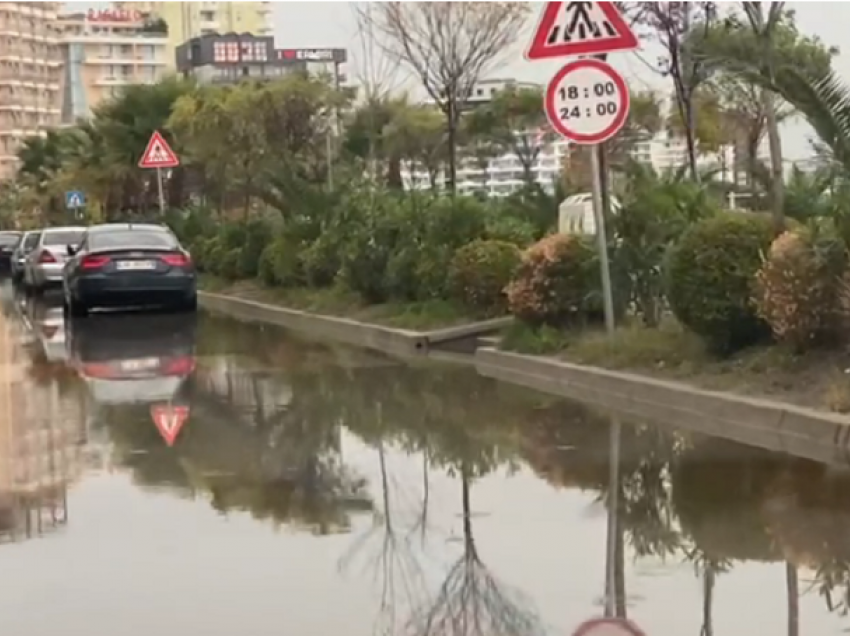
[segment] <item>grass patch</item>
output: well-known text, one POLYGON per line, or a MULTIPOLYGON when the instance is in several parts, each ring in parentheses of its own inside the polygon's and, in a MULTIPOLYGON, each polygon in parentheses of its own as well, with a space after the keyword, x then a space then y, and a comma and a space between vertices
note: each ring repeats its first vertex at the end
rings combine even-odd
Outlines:
POLYGON ((310 289, 302 288, 290 289, 266 287, 255 281, 228 281, 209 275, 201 275, 200 288, 206 291, 313 313, 347 318, 363 322, 416 331, 424 331, 470 323, 476 320, 455 304, 444 300, 435 300, 409 303, 393 302, 377 305, 368 305, 355 293, 338 287, 323 289, 310 289))
POLYGON ((799 356, 783 346, 773 345, 754 346, 727 358, 719 358, 708 352, 699 338, 681 328, 675 321, 669 320, 656 329, 635 325, 622 326, 611 338, 601 329, 567 333, 552 329, 534 329, 518 325, 506 331, 501 346, 505 349, 535 355, 551 355, 573 363, 616 370, 636 372, 652 377, 682 381, 704 388, 773 399, 790 403, 850 414, 850 360, 844 351, 815 351, 799 356))
POLYGON ((500 349, 528 355, 546 355, 555 354, 562 351, 568 347, 570 342, 570 334, 550 327, 533 328, 521 322, 517 321, 504 329, 499 345, 500 349))

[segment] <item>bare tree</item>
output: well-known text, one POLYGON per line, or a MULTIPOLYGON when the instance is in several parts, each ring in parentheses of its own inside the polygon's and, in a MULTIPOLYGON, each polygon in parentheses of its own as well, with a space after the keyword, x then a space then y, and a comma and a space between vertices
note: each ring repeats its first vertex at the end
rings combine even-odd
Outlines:
MULTIPOLYGON (((777 97, 766 87, 761 89, 761 97, 765 116, 771 163, 771 206, 776 230, 780 231, 784 223, 784 183, 781 140, 779 132, 776 101, 777 97)), ((784 9, 785 2, 770 2, 766 17, 761 2, 742 2, 743 11, 754 33, 761 43, 762 72, 769 83, 773 84, 775 77, 775 58, 774 35, 784 9)))
POLYGON ((462 111, 479 79, 496 66, 520 33, 529 11, 529 4, 520 2, 388 2, 374 4, 372 10, 358 9, 363 20, 371 24, 383 38, 380 44, 389 57, 403 61, 421 81, 423 87, 445 117, 448 153, 448 186, 453 193, 456 185, 458 135, 462 111))
POLYGON ((675 105, 682 122, 687 151, 687 158, 691 176, 696 182, 700 177, 697 166, 696 115, 694 100, 698 88, 706 79, 704 58, 695 55, 684 45, 688 35, 696 28, 708 30, 716 17, 716 7, 714 2, 639 2, 637 8, 637 22, 649 29, 651 35, 664 49, 665 55, 659 59, 655 70, 671 79, 674 87, 675 105))
POLYGON ((463 520, 463 553, 450 570, 432 603, 414 616, 410 624, 410 631, 413 636, 489 636, 499 634, 515 636, 536 636, 544 632, 536 615, 515 594, 511 594, 490 572, 480 559, 473 534, 471 510, 471 480, 468 469, 461 467, 461 476, 463 520))

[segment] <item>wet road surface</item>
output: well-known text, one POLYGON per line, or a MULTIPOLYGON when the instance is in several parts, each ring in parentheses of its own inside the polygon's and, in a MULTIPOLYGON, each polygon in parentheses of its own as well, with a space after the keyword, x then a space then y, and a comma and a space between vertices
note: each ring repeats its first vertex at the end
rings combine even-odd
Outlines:
POLYGON ((90 635, 268 636, 481 635, 569 634, 579 623, 604 611, 607 572, 610 611, 631 617, 651 636, 748 636, 752 633, 825 636, 846 633, 850 566, 850 476, 811 462, 675 430, 617 425, 578 405, 479 378, 470 368, 422 363, 411 366, 353 348, 301 341, 277 329, 245 325, 201 314, 197 319, 164 315, 102 316, 66 326, 59 306, 25 301, 0 286, 5 326, 0 338, 4 361, 0 393, 0 634, 17 636, 90 635))

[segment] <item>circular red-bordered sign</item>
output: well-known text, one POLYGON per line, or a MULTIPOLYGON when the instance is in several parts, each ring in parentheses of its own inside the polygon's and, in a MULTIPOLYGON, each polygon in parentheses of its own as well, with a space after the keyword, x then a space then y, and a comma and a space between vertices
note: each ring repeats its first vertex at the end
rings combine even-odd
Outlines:
POLYGON ((630 105, 630 95, 625 81, 621 75, 608 64, 596 59, 581 59, 569 63, 556 74, 548 85, 545 98, 545 110, 548 120, 556 131, 568 140, 580 145, 599 144, 613 137, 625 124, 630 105))
POLYGON ((621 618, 597 618, 585 622, 578 627, 572 636, 645 636, 644 632, 629 620, 621 618))

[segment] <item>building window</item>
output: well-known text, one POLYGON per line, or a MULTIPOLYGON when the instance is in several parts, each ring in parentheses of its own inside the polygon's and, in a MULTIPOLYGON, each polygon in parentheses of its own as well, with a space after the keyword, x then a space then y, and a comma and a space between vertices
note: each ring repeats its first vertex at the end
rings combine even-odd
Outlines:
POLYGON ((241 55, 243 61, 254 61, 254 50, 253 43, 249 42, 245 42, 241 44, 241 55))
POLYGON ((239 62, 239 46, 238 42, 227 42, 227 62, 239 62))
POLYGON ((264 62, 268 61, 267 48, 265 42, 254 42, 254 56, 255 60, 264 62))
POLYGON ((214 62, 223 62, 227 61, 226 52, 226 47, 225 43, 221 42, 214 42, 214 62))
POLYGON ((214 21, 215 17, 215 15, 214 11, 204 10, 205 11, 201 11, 201 20, 209 22, 214 21))

